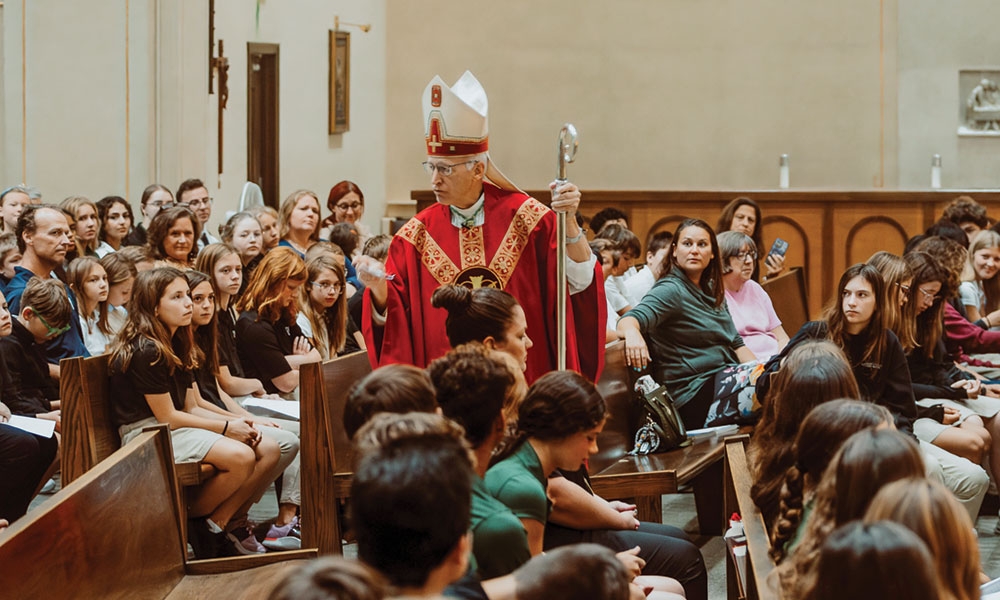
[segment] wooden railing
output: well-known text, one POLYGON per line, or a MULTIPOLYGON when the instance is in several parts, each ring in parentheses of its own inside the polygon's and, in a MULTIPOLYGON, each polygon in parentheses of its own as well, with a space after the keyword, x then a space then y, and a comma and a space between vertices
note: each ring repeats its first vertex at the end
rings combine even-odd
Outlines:
MULTIPOLYGON (((786 264, 804 267, 810 315, 815 318, 846 267, 864 260, 879 249, 901 254, 907 239, 922 232, 939 218, 945 205, 957 196, 968 195, 986 206, 991 215, 1000 216, 1000 190, 810 190, 791 189, 787 190, 712 190, 616 191, 584 190, 580 212, 589 217, 607 206, 617 207, 629 216, 630 226, 643 242, 658 231, 673 231, 685 217, 703 218, 714 227, 723 207, 737 196, 749 196, 762 206, 765 253, 777 236, 789 242, 786 264)), ((410 193, 420 211, 434 202, 432 191, 416 190, 410 193)), ((530 194, 544 202, 549 198, 549 190, 529 190, 530 194)))

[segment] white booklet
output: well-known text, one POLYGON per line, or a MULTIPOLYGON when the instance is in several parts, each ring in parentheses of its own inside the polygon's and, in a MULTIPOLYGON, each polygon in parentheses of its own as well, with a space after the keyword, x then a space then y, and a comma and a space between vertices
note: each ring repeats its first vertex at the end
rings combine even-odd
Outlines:
POLYGON ((1000 600, 1000 578, 994 579, 982 585, 980 589, 981 593, 981 600, 1000 600))
POLYGON ((17 415, 13 415, 7 423, 9 425, 22 430, 42 437, 51 438, 54 434, 56 422, 52 420, 42 419, 17 415))
POLYGON ((252 397, 243 401, 243 407, 253 412, 249 407, 254 407, 265 410, 272 418, 291 418, 298 421, 300 417, 300 407, 299 402, 279 399, 257 398, 252 397))

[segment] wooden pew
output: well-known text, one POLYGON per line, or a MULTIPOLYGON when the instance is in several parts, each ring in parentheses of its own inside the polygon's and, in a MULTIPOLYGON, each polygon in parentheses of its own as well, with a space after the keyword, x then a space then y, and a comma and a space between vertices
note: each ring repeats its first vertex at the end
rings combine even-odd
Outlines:
POLYGON ((694 489, 700 531, 704 535, 721 535, 726 516, 723 511, 722 500, 724 444, 722 439, 712 436, 697 439, 689 446, 663 453, 633 456, 628 454, 634 444, 634 435, 642 415, 642 409, 635 397, 632 372, 625 362, 623 340, 607 346, 605 367, 597 387, 607 403, 610 416, 598 440, 599 452, 590 461, 591 480, 595 493, 608 499, 631 498, 636 505, 640 521, 662 522, 662 495, 677 493, 682 486, 690 484, 694 489))
MULTIPOLYGON (((109 383, 109 355, 105 354, 96 357, 63 359, 60 363, 61 430, 62 434, 60 453, 63 485, 73 481, 88 471, 119 448, 121 441, 112 417, 109 383)), ((180 482, 185 486, 199 485, 216 473, 212 465, 195 462, 179 463, 176 468, 180 482)))
POLYGON ((801 267, 793 267, 775 278, 771 278, 761 284, 770 297, 776 312, 786 333, 791 337, 806 323, 810 320, 804 275, 801 267))
POLYGON ((300 450, 302 494, 302 540, 305 547, 318 548, 321 554, 341 554, 344 528, 339 520, 338 507, 349 498, 353 463, 352 446, 343 426, 343 413, 347 395, 353 384, 372 371, 367 353, 359 352, 320 363, 305 364, 300 367, 300 423, 301 427, 300 450))
POLYGON ((740 513, 747 542, 747 581, 741 580, 730 553, 727 551, 727 590, 729 600, 779 600, 781 595, 775 578, 767 577, 776 567, 769 554, 770 542, 763 518, 750 494, 752 482, 745 449, 749 436, 741 435, 727 438, 725 442, 726 459, 725 466, 725 492, 726 514, 740 513))
POLYGON ((178 490, 169 433, 165 425, 149 429, 65 487, 45 503, 16 522, 0 538, 0 589, 7 598, 264 598, 280 577, 315 555, 315 551, 298 551, 255 556, 186 562, 186 546, 180 525, 185 515, 178 490))

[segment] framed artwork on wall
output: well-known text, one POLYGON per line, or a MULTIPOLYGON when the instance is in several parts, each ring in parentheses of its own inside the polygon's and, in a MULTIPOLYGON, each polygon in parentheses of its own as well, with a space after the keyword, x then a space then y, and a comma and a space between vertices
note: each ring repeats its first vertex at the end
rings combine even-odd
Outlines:
POLYGON ((329 29, 329 134, 339 134, 349 130, 350 105, 350 32, 329 29))

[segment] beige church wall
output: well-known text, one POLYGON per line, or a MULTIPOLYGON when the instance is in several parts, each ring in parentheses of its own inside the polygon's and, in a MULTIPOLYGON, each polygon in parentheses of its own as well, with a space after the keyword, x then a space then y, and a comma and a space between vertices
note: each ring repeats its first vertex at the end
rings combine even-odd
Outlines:
POLYGON ((152 100, 151 47, 144 25, 150 24, 153 1, 131 0, 126 34, 126 13, 121 3, 70 3, 53 0, 33 0, 27 3, 5 1, 3 27, 3 144, 5 148, 2 175, 6 183, 25 181, 41 189, 47 201, 57 202, 70 194, 81 194, 95 199, 112 194, 125 195, 136 188, 150 170, 152 146, 150 123, 142 117, 152 100), (129 80, 126 86, 126 35, 130 35, 129 80), (27 86, 22 88, 22 55, 27 86), (26 106, 27 120, 22 119, 22 106, 26 106), (26 146, 21 144, 26 126, 26 146))
MULTIPOLYGON (((8 172, 7 147, 8 145, 7 140, 6 109, 7 103, 4 83, 5 79, 5 62, 4 58, 5 50, 5 38, 0 40, 0 177, 4 178, 0 181, 0 185, 5 187, 15 181, 8 172)), ((4 32, 4 16, 5 14, 4 7, 0 4, 0 32, 4 32)))
POLYGON ((580 133, 580 152, 569 173, 584 189, 776 188, 780 153, 791 155, 791 186, 867 188, 896 181, 895 46, 895 1, 847 0, 835 3, 794 2, 790 0, 678 2, 572 0, 471 2, 456 6, 452 1, 389 2, 386 101, 389 200, 408 200, 410 189, 429 187, 419 164, 424 158, 420 94, 433 75, 440 74, 450 85, 467 67, 483 82, 490 99, 491 155, 520 187, 538 189, 555 176, 557 132, 564 121, 574 122, 580 133))
MULTIPOLYGON (((279 170, 280 201, 300 187, 318 193, 324 217, 329 189, 343 178, 356 182, 365 194, 366 208, 363 222, 378 231, 385 195, 385 121, 384 117, 386 28, 384 1, 350 0, 304 0, 260 3, 259 26, 255 15, 256 1, 216 1, 216 38, 224 40, 225 52, 229 59, 229 101, 224 116, 224 168, 221 177, 216 175, 217 108, 215 95, 208 96, 204 71, 195 81, 194 97, 199 98, 207 127, 199 135, 205 150, 200 169, 216 201, 212 220, 221 222, 226 210, 235 210, 247 173, 247 42, 279 43, 279 170), (328 31, 333 28, 335 15, 345 22, 373 25, 367 34, 354 27, 341 27, 351 33, 350 130, 340 134, 328 135, 328 31)), ((207 59, 207 41, 202 33, 198 39, 203 64, 207 59)))
POLYGON ((929 185, 931 156, 936 153, 943 155, 942 186, 956 188, 1000 188, 1000 137, 958 137, 957 132, 960 121, 960 108, 966 100, 959 90, 959 70, 983 67, 1000 71, 1000 38, 996 34, 996 24, 1000 18, 1000 4, 989 0, 962 0, 942 3, 925 0, 913 0, 899 3, 899 174, 901 187, 925 187, 929 185))

